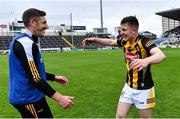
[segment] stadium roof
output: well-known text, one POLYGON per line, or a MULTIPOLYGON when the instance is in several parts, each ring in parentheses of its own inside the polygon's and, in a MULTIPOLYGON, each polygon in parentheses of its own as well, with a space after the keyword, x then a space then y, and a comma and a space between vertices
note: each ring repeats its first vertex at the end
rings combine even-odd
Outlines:
POLYGON ((176 9, 169 10, 158 12, 155 14, 162 16, 162 17, 166 17, 172 19, 180 21, 180 8, 176 8, 176 9))

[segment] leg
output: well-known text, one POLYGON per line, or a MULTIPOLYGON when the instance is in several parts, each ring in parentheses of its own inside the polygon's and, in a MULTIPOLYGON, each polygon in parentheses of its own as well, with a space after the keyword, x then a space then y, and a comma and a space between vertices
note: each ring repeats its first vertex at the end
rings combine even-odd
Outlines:
POLYGON ((131 96, 132 98, 132 91, 130 87, 126 84, 125 84, 123 89, 121 93, 118 105, 116 114, 116 118, 126 118, 127 115, 133 104, 132 100, 131 96))
POLYGON ((36 103, 34 103, 34 107, 37 114, 38 118, 53 118, 53 116, 49 107, 45 98, 42 99, 36 103))
POLYGON ((152 108, 147 108, 149 109, 139 109, 139 117, 142 118, 151 118, 152 114, 152 108))
POLYGON ((136 108, 140 109, 139 110, 139 117, 142 118, 151 118, 152 116, 152 111, 155 106, 155 98, 154 87, 150 88, 152 89, 142 90, 140 94, 139 92, 139 95, 135 95, 138 96, 133 98, 137 100, 135 103, 136 108), (140 102, 142 103, 139 103, 140 102))
POLYGON ((49 107, 47 103, 45 98, 42 99, 34 103, 25 105, 13 105, 20 113, 23 119, 24 118, 53 118, 53 116, 49 107))
POLYGON ((122 102, 120 101, 118 105, 117 111, 116 114, 116 118, 126 118, 127 115, 132 106, 133 105, 128 103, 122 102))
POLYGON ((13 105, 19 112, 20 113, 22 118, 35 118, 35 116, 24 106, 26 105, 13 105))

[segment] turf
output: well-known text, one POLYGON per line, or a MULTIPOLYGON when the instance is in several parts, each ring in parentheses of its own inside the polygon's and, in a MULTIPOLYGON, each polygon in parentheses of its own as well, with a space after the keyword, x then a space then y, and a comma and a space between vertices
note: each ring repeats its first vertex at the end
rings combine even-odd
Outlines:
MULTIPOLYGON (((123 54, 122 50, 109 50, 107 51, 81 51, 62 53, 43 53, 43 58, 45 63, 46 69, 48 72, 67 76, 69 79, 69 84, 64 87, 54 82, 49 82, 50 85, 59 92, 65 95, 70 95, 75 97, 74 101, 75 103, 73 108, 66 110, 61 107, 54 101, 47 97, 48 102, 53 113, 54 117, 61 118, 102 118, 111 118, 115 117, 116 110, 119 97, 121 90, 124 85, 126 75, 126 71, 125 67, 123 54)), ((179 83, 180 85, 180 49, 162 49, 166 55, 166 59, 162 64, 152 65, 152 71, 155 84, 156 96, 156 107, 153 112, 153 117, 161 117, 165 118, 170 117, 180 117, 180 93, 179 95, 180 88, 179 83)), ((19 113, 9 104, 8 99, 8 55, 1 55, 0 58, 0 118, 16 118, 20 117, 19 113)), ((138 117, 138 111, 133 107, 127 116, 131 118, 138 117)))

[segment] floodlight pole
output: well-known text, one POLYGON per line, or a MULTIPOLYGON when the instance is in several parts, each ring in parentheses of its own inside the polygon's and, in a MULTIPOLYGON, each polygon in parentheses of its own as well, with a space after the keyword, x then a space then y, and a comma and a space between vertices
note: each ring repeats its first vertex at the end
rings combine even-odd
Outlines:
POLYGON ((71 32, 71 40, 73 46, 73 28, 72 15, 72 11, 70 14, 71 28, 70 26, 71 32))
POLYGON ((101 21, 101 27, 103 30, 103 13, 102 4, 102 0, 100 0, 100 9, 101 21))

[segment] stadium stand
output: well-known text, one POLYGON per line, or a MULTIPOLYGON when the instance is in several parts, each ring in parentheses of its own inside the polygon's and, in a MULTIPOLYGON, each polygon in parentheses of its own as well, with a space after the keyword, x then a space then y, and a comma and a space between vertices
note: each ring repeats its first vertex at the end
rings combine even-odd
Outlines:
POLYGON ((58 36, 46 36, 42 37, 40 41, 41 47, 42 48, 57 48, 64 47, 68 47, 68 45, 64 42, 62 38, 58 36))
MULTIPOLYGON (((48 51, 52 50, 50 51, 55 51, 56 48, 57 50, 58 52, 59 50, 58 51, 59 48, 61 52, 61 48, 66 48, 70 46, 65 42, 64 41, 62 38, 57 35, 52 35, 54 36, 46 36, 42 37, 40 41, 41 47, 44 51, 48 51)), ((8 51, 10 43, 13 37, 14 36, 0 36, 0 47, 1 53, 5 51, 8 51)))
MULTIPOLYGON (((108 35, 107 28, 100 29, 102 28, 95 28, 94 27, 93 32, 88 32, 90 33, 83 31, 84 32, 79 32, 79 30, 85 30, 86 28, 86 26, 75 26, 71 27, 67 25, 67 26, 64 24, 60 25, 57 25, 49 26, 49 29, 47 29, 44 37, 40 38, 40 42, 41 50, 47 52, 52 52, 57 51, 55 52, 70 51, 75 49, 80 50, 95 50, 106 49, 110 49, 110 47, 108 47, 98 44, 92 44, 86 48, 84 49, 82 46, 82 42, 85 38, 90 37, 105 37, 107 38, 109 34, 108 35), (73 27, 73 31, 72 29, 73 27)), ((0 53, 4 52, 7 53, 9 48, 10 43, 13 37, 18 33, 25 29, 23 22, 15 20, 15 21, 10 22, 9 26, 6 30, 8 31, 6 32, 0 32, 0 53)))
MULTIPOLYGON (((97 36, 96 36, 92 33, 88 33, 85 35, 77 35, 73 36, 73 41, 74 48, 75 47, 79 49, 83 49, 82 44, 82 42, 85 38, 90 37, 99 37, 97 36)), ((100 49, 106 46, 98 44, 90 44, 92 45, 88 46, 89 47, 85 49, 90 50, 95 50, 100 49)), ((71 40, 72 40, 71 36, 72 38, 72 36, 68 35, 64 35, 64 39, 65 38, 70 42, 72 42, 71 40)))
POLYGON ((12 37, 13 36, 0 36, 0 41, 1 39, 0 44, 0 50, 8 50, 9 49, 9 45, 11 41, 12 37))
MULTIPOLYGON (((76 35, 73 35, 73 45, 72 42, 72 36, 70 34, 64 33, 63 32, 60 36, 58 33, 47 33, 45 36, 40 39, 40 44, 42 51, 49 52, 49 51, 54 52, 54 51, 59 52, 67 51, 71 51, 71 49, 81 49, 85 50, 83 47, 82 46, 82 40, 83 40, 88 37, 90 37, 94 35, 92 34, 94 33, 90 33, 91 35, 89 36, 89 33, 76 35)), ((11 35, 1 35, 0 38, 0 52, 1 54, 8 53, 9 49, 9 46, 12 39, 15 35, 15 34, 11 35)), ((92 50, 106 49, 108 48, 104 46, 99 44, 91 44, 86 50, 92 50)), ((95 36, 95 34, 94 37, 98 37, 99 36, 95 36)))
POLYGON ((166 45, 168 47, 173 47, 171 48, 176 47, 180 47, 180 26, 176 27, 175 28, 165 32, 164 35, 165 38, 163 39, 167 39, 163 41, 159 44, 162 45, 166 45))
POLYGON ((180 46, 180 8, 178 8, 174 9, 165 11, 158 12, 155 14, 162 16, 162 22, 163 34, 161 38, 155 40, 155 43, 161 47, 162 47, 179 48, 180 46))

